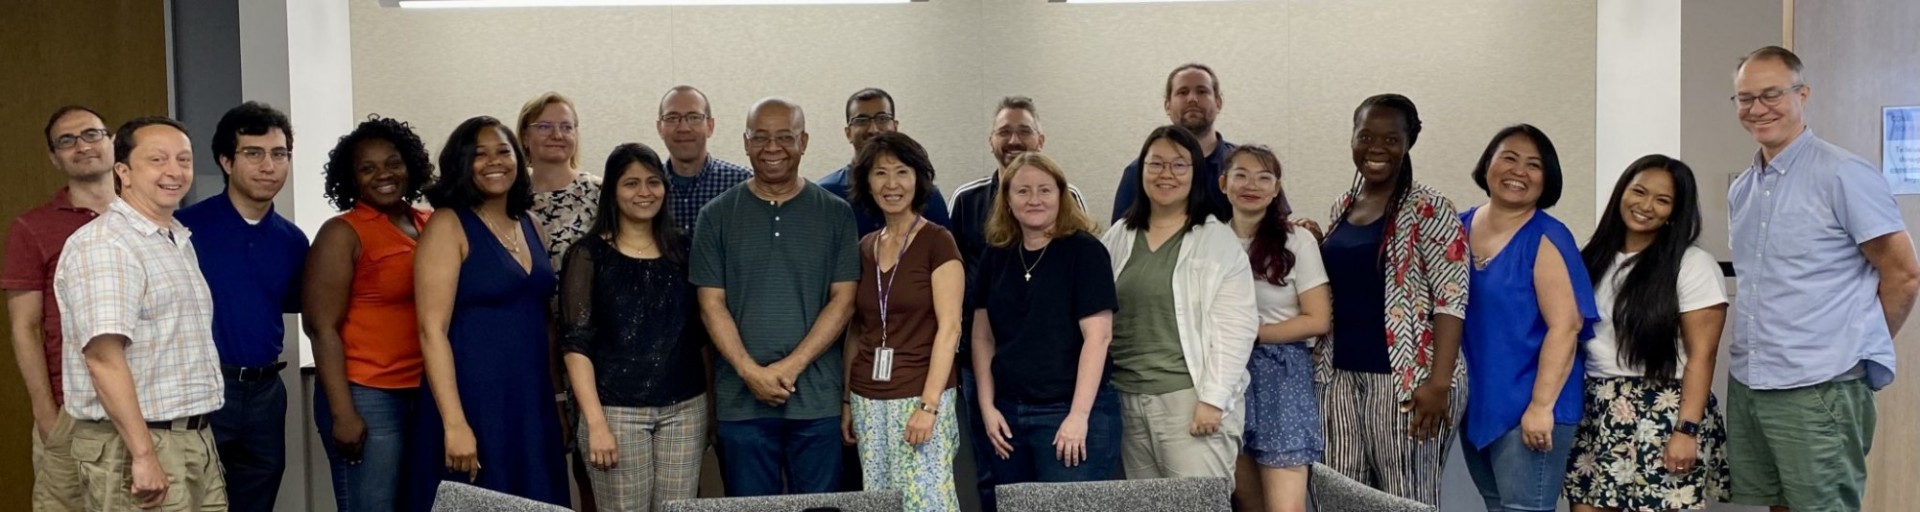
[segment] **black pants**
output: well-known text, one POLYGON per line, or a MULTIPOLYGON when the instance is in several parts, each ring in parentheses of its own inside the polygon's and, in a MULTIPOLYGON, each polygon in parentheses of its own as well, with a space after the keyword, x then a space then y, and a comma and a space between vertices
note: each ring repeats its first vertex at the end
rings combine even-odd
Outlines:
POLYGON ((278 374, 270 374, 256 380, 241 381, 231 378, 225 379, 225 403, 223 408, 213 413, 211 417, 219 458, 224 470, 230 509, 235 512, 273 512, 286 462, 286 445, 285 434, 287 407, 287 392, 278 374))

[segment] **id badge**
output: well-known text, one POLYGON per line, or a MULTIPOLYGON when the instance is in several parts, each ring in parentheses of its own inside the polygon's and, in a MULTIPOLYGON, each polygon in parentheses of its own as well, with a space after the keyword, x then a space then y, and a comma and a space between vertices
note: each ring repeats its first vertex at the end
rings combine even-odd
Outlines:
POLYGON ((875 349, 873 366, 872 379, 877 382, 887 382, 891 380, 891 376, 894 364, 894 349, 887 347, 880 347, 875 349))

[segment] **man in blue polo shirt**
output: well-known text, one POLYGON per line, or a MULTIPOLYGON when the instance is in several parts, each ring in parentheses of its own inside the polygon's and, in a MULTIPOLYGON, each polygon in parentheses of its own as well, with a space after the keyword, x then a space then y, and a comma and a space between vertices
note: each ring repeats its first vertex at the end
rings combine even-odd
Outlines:
MULTIPOLYGON (((1223 102, 1218 77, 1210 67, 1199 63, 1188 63, 1175 68, 1166 78, 1163 95, 1163 107, 1170 123, 1185 127, 1198 138, 1206 155, 1205 162, 1197 162, 1194 168, 1193 184, 1217 184, 1219 173, 1226 163, 1222 161, 1235 146, 1227 141, 1216 131, 1215 122, 1223 106, 1223 102)), ((1141 165, 1136 159, 1123 172, 1115 196, 1111 220, 1117 222, 1131 205, 1133 190, 1141 186, 1141 165)), ((1208 196, 1214 207, 1225 213, 1230 208, 1224 193, 1219 187, 1207 186, 1208 196)), ((1281 204, 1282 211, 1290 211, 1289 205, 1281 204)))
MULTIPOLYGON (((856 155, 866 140, 879 133, 898 131, 899 125, 892 96, 881 88, 867 88, 856 92, 848 99, 845 110, 846 122, 843 132, 856 155)), ((821 178, 816 184, 851 204, 850 189, 849 163, 821 178)), ((929 198, 924 215, 929 221, 944 227, 949 227, 949 208, 939 188, 936 184, 933 193, 929 198)), ((883 220, 869 215, 860 208, 853 208, 858 229, 858 235, 862 237, 881 228, 883 220)))
POLYGON ((218 124, 211 144, 216 160, 228 177, 225 191, 180 211, 176 216, 190 231, 199 266, 211 291, 213 306, 213 335, 225 384, 225 405, 211 416, 218 452, 225 474, 232 511, 273 511, 286 460, 285 422, 288 396, 278 373, 287 365, 280 360, 285 335, 283 314, 299 312, 299 284, 309 239, 297 226, 273 210, 273 199, 286 183, 294 135, 287 115, 259 102, 247 102, 226 112, 218 124))

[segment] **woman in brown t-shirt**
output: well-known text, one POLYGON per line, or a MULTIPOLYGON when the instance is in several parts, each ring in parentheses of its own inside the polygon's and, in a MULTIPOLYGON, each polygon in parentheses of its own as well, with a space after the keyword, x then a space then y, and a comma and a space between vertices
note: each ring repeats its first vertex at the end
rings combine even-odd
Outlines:
POLYGON ((885 227, 860 241, 863 270, 856 294, 855 320, 849 338, 846 385, 849 395, 843 410, 842 434, 849 444, 857 443, 866 490, 900 490, 908 512, 959 510, 951 471, 958 435, 953 403, 957 378, 953 366, 958 343, 965 278, 956 243, 948 231, 920 216, 933 191, 934 172, 923 147, 904 134, 882 133, 863 143, 849 173, 853 179, 850 195, 856 206, 885 219, 885 227))

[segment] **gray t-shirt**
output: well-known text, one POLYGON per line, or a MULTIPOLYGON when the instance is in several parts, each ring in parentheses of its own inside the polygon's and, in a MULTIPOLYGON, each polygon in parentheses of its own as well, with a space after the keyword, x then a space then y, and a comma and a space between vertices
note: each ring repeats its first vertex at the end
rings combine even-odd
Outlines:
MULTIPOLYGON (((813 326, 829 299, 833 282, 856 282, 860 276, 857 230, 851 208, 842 200, 809 181, 797 196, 777 206, 754 195, 745 183, 731 187, 700 210, 691 256, 690 277, 695 286, 726 290, 728 311, 736 324, 746 351, 760 365, 770 364, 790 355, 813 326)), ((735 369, 730 364, 717 364, 715 390, 717 419, 725 422, 767 418, 816 419, 839 415, 844 365, 838 341, 801 372, 795 392, 781 408, 758 403, 735 369)))

